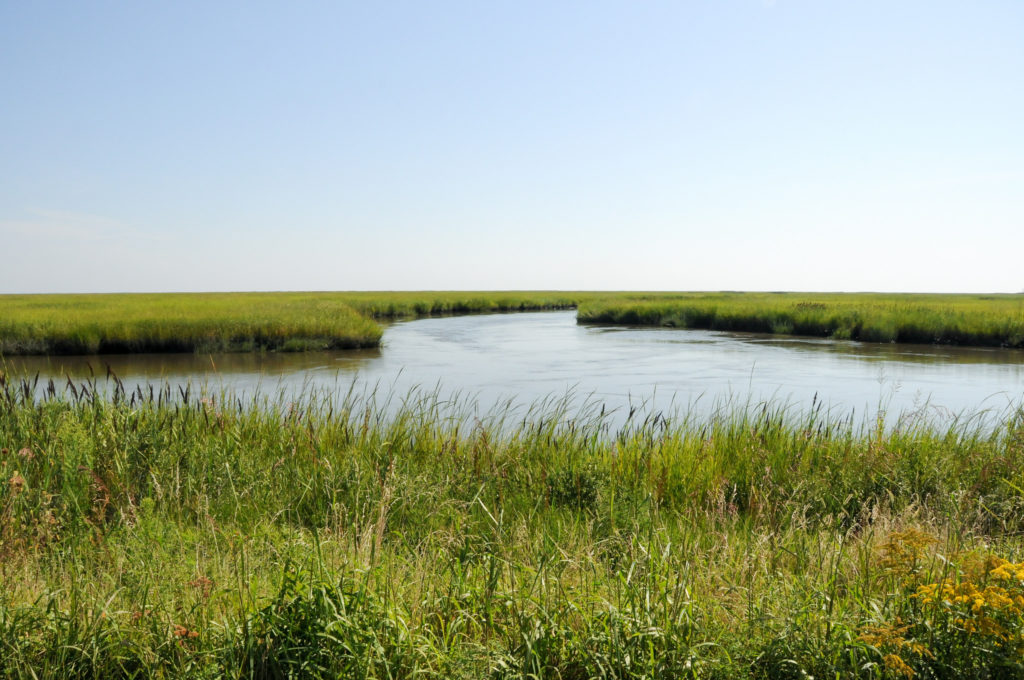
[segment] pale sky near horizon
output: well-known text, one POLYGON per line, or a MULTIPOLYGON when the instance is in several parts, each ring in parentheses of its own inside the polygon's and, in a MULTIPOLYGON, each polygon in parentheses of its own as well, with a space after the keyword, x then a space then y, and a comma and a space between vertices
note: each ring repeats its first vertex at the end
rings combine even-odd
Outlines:
POLYGON ((225 290, 539 289, 1015 292, 1024 288, 1024 1, 780 0, 509 2, 20 2, 0 0, 0 293, 225 290))

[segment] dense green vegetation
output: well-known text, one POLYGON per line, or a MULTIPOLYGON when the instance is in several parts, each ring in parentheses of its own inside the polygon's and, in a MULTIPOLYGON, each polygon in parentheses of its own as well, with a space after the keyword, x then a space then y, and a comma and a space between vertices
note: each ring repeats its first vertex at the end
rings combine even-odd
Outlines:
POLYGON ((819 336, 869 341, 1024 347, 1024 295, 919 295, 883 294, 520 292, 421 292, 142 294, 90 295, 0 295, 0 354, 77 354, 142 352, 289 350, 369 347, 378 345, 383 331, 377 321, 426 315, 577 308, 580 323, 634 324, 819 336))
POLYGON ((781 293, 692 293, 621 296, 613 300, 596 299, 582 303, 578 314, 579 322, 646 325, 815 336, 864 341, 1014 347, 1024 347, 1024 295, 828 294, 781 293))
POLYGON ((479 292, 463 291, 421 291, 417 292, 350 292, 334 294, 361 313, 379 319, 452 314, 463 314, 575 308, 581 300, 588 300, 603 294, 565 291, 514 291, 510 292, 492 291, 479 292))
POLYGON ((241 402, 229 395, 197 395, 170 389, 127 393, 110 377, 107 399, 96 398, 96 385, 40 400, 24 382, 0 379, 0 677, 351 678, 982 678, 1021 677, 1024 619, 1024 411, 959 419, 947 424, 908 419, 889 429, 812 409, 799 413, 767 404, 724 407, 709 418, 636 413, 616 432, 602 413, 552 402, 475 417, 470 404, 441 403, 431 394, 395 395, 390 416, 376 395, 350 395, 342 401, 310 395, 296 403, 241 402))
POLYGON ((242 293, 74 295, 0 295, 0 355, 33 354, 81 354, 104 353, 334 349, 378 346, 383 330, 374 320, 402 316, 571 307, 577 298, 559 294, 539 293, 421 293, 242 293))

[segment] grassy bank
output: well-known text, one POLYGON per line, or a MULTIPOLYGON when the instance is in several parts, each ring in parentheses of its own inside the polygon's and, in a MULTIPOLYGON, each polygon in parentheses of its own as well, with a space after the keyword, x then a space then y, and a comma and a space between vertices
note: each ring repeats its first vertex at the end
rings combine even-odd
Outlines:
POLYGON ((706 420, 635 415, 620 431, 610 431, 599 412, 570 413, 557 401, 473 419, 468 407, 441 403, 430 395, 396 395, 405 406, 391 418, 373 395, 351 396, 341 403, 311 396, 297 404, 242 403, 228 395, 183 399, 165 392, 116 393, 114 400, 70 399, 28 400, 24 384, 0 384, 0 677, 130 677, 579 678, 1020 677, 1024 631, 1024 420, 1020 411, 944 424, 910 420, 888 431, 814 409, 799 414, 764 405, 724 409, 706 420))
POLYGON ((434 315, 549 310, 575 308, 580 301, 592 299, 601 294, 583 292, 561 291, 516 291, 512 292, 490 291, 483 292, 461 291, 450 292, 438 291, 422 291, 418 292, 351 292, 335 294, 361 313, 379 319, 405 318, 434 315))
POLYGON ((1024 347, 1024 295, 916 295, 888 294, 519 292, 419 292, 145 294, 87 295, 0 295, 0 355, 332 349, 377 346, 383 332, 377 321, 431 315, 578 308, 579 322, 664 326, 803 335, 867 341, 1014 347, 1024 347))
POLYGON ((627 324, 829 337, 864 341, 1024 348, 1024 295, 840 294, 769 293, 695 293, 642 295, 606 300, 593 300, 582 303, 579 310, 579 322, 627 324))
POLYGON ((420 293, 245 293, 77 295, 0 295, 0 355, 37 354, 83 354, 106 353, 338 349, 378 346, 383 330, 373 319, 435 314, 558 308, 573 306, 577 299, 568 294, 534 293, 420 293))

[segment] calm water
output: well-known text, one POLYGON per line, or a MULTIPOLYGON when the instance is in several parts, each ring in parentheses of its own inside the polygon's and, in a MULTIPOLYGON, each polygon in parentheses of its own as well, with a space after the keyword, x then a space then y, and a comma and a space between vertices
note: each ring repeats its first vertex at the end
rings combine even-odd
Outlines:
POLYGON ((591 326, 577 326, 574 311, 437 318, 396 323, 387 328, 381 350, 287 354, 160 355, 107 355, 99 357, 21 358, 7 361, 10 372, 41 373, 40 379, 89 376, 89 365, 101 377, 108 366, 130 387, 151 382, 192 383, 213 391, 225 387, 241 393, 290 394, 307 388, 347 391, 355 380, 359 391, 369 386, 401 397, 415 387, 476 398, 482 410, 510 398, 522 405, 566 394, 624 412, 632 404, 660 410, 691 408, 705 412, 725 398, 740 402, 774 399, 806 409, 815 397, 837 413, 871 414, 884 404, 890 414, 913 410, 939 414, 988 409, 1000 410, 1024 398, 1024 351, 888 345, 689 330, 591 326))

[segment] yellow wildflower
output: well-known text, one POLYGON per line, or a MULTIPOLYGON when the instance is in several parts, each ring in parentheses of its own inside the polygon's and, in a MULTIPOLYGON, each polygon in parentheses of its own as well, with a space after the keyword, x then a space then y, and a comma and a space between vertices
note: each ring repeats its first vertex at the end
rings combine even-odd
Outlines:
POLYGON ((882 657, 887 670, 893 674, 902 676, 908 678, 912 678, 916 675, 911 667, 897 654, 888 654, 882 657))

